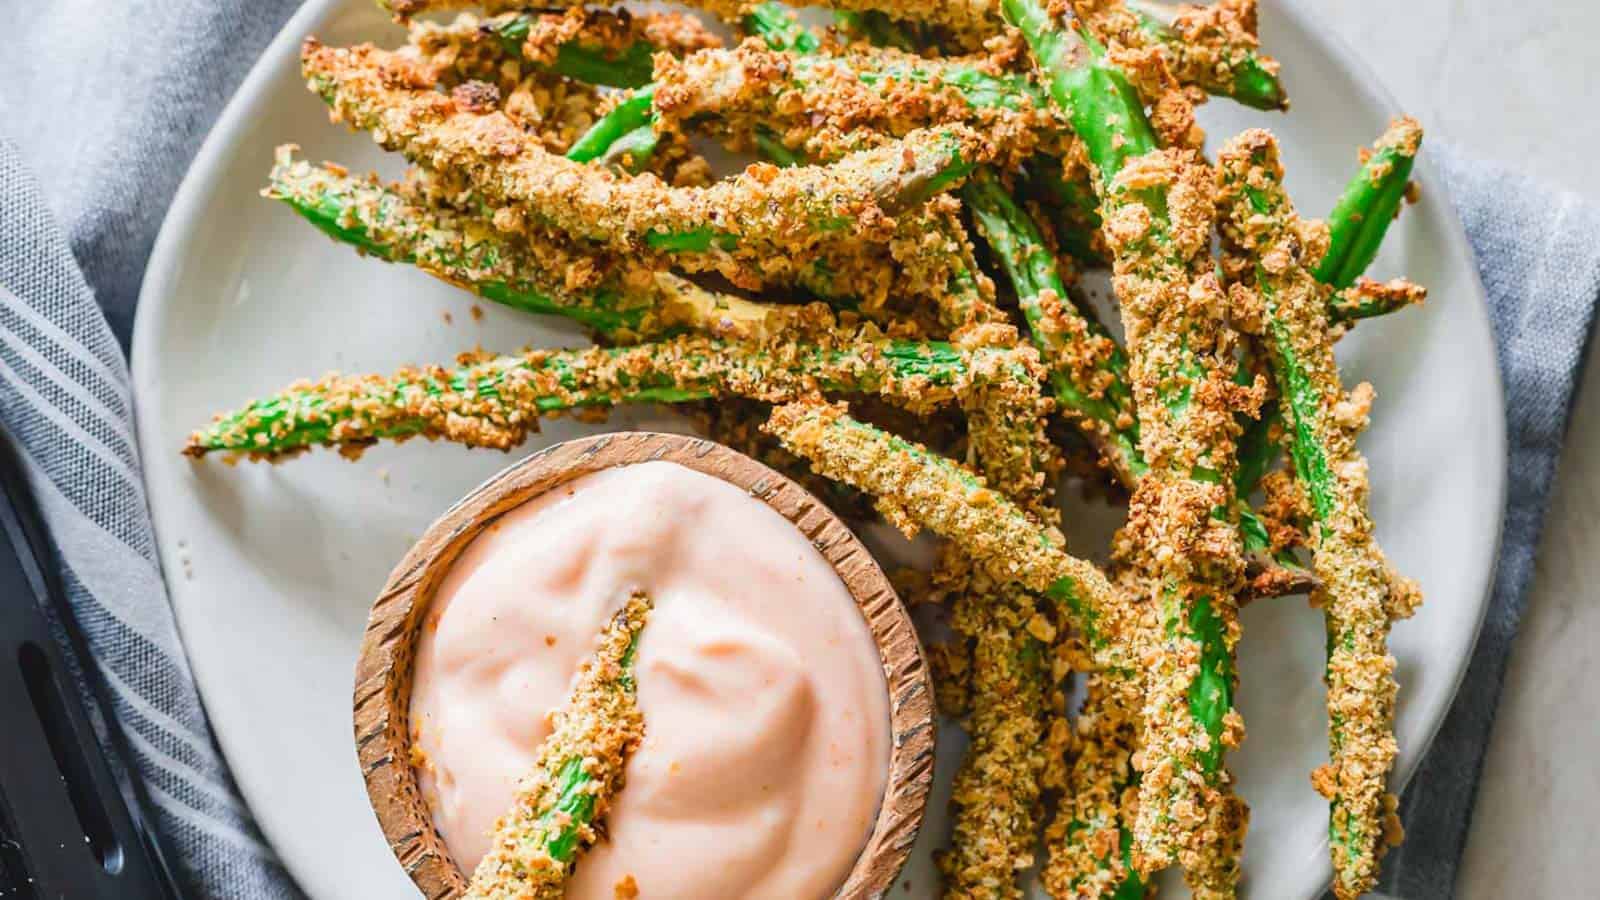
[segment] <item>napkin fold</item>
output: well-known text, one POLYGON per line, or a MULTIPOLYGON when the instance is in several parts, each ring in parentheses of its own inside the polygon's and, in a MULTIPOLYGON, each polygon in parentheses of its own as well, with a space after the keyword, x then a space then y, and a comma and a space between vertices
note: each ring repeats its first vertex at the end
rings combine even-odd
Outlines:
MULTIPOLYGON (((0 423, 18 443, 54 537, 69 599, 124 728, 188 896, 245 900, 302 896, 255 828, 211 737, 170 612, 143 491, 125 356, 144 266, 167 206, 200 142, 246 70, 297 5, 291 0, 173 0, 116 4, 62 0, 49 4, 0 4, 0 29, 11 51, 0 56, 0 129, 21 144, 0 138, 0 423)), ((1490 306, 1507 397, 1511 484, 1491 606, 1459 696, 1401 804, 1409 839, 1387 861, 1385 889, 1408 898, 1450 897, 1464 844, 1487 740, 1530 579, 1547 502, 1600 292, 1600 212, 1580 201, 1434 140, 1426 152, 1440 168, 1474 247, 1490 306)))

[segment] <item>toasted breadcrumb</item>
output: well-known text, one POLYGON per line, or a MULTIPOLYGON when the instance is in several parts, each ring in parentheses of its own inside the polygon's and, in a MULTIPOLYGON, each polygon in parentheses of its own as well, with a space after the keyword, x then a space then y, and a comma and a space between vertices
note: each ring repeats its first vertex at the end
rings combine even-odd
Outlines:
POLYGON ((354 455, 381 439, 440 438, 474 447, 509 450, 537 430, 541 416, 584 409, 603 410, 624 401, 679 401, 731 395, 782 403, 827 391, 879 393, 914 411, 928 411, 979 392, 1003 392, 1000 382, 1013 381, 1027 404, 1037 362, 1030 348, 961 350, 945 345, 901 344, 876 338, 871 330, 851 335, 825 331, 774 340, 736 343, 691 335, 639 346, 561 351, 533 350, 517 355, 463 354, 456 369, 405 367, 392 376, 330 374, 315 382, 297 382, 278 395, 257 401, 192 434, 185 451, 194 456, 224 449, 274 459, 322 444, 354 455))
POLYGON ((951 540, 998 584, 1018 584, 1048 596, 1067 607, 1099 667, 1131 672, 1137 665, 1132 648, 1125 643, 1140 612, 1094 565, 1065 553, 1060 531, 1033 520, 1025 511, 959 463, 936 456, 922 446, 887 434, 848 417, 843 406, 814 402, 801 402, 776 407, 766 427, 794 452, 809 459, 816 470, 874 495, 883 516, 910 536, 924 528, 951 540))
POLYGON ((706 50, 678 59, 663 56, 658 60, 654 109, 667 127, 709 129, 735 148, 749 149, 752 137, 762 128, 810 159, 833 159, 881 140, 881 136, 901 136, 927 126, 962 122, 987 136, 1001 152, 1003 161, 1020 162, 1043 150, 1059 156, 1071 138, 1065 120, 1027 75, 1007 73, 998 58, 984 55, 934 60, 891 49, 848 49, 834 56, 773 50, 758 38, 751 38, 732 50, 706 50), (968 82, 987 78, 984 87, 1009 92, 993 99, 968 82))
POLYGON ((1249 256, 1254 264, 1243 268, 1249 286, 1261 294, 1273 322, 1273 348, 1285 395, 1285 414, 1298 435, 1295 456, 1304 506, 1311 519, 1312 565, 1323 586, 1313 599, 1324 611, 1328 628, 1327 695, 1331 762, 1314 773, 1313 783, 1331 802, 1330 828, 1335 894, 1343 900, 1363 895, 1373 887, 1390 837, 1387 779, 1397 753, 1393 724, 1397 687, 1386 639, 1395 613, 1409 614, 1421 598, 1414 584, 1395 574, 1375 541, 1368 506, 1368 468, 1355 443, 1366 424, 1372 400, 1371 386, 1361 385, 1349 392, 1342 389, 1327 312, 1327 290, 1309 271, 1327 250, 1327 228, 1300 220, 1282 187, 1283 172, 1275 139, 1263 130, 1250 130, 1231 140, 1220 156, 1218 182, 1227 214, 1223 231, 1228 252, 1249 256))
POLYGON ((528 140, 502 112, 478 113, 429 88, 429 73, 414 60, 367 45, 331 49, 308 37, 302 52, 302 67, 311 87, 329 103, 336 116, 430 169, 453 172, 470 182, 485 202, 511 210, 507 223, 530 222, 625 253, 670 257, 694 271, 717 271, 744 288, 795 280, 809 267, 799 261, 833 249, 846 256, 865 245, 885 243, 894 230, 893 214, 928 186, 955 187, 961 179, 948 177, 993 156, 989 143, 962 125, 913 132, 900 141, 850 155, 832 166, 783 169, 757 163, 736 177, 702 188, 672 188, 650 175, 624 177, 555 156, 528 140))
POLYGON ((1043 620, 1032 596, 1014 586, 998 588, 981 576, 959 594, 951 626, 972 642, 971 703, 964 724, 972 743, 952 785, 952 847, 937 857, 948 900, 1021 900, 1018 876, 1033 865, 1038 819, 1042 811, 1042 777, 1051 747, 1047 740, 1051 722, 1049 638, 1040 638, 1030 627, 1043 620))
POLYGON ((1236 521, 1213 512, 1233 510, 1232 482, 1239 412, 1252 412, 1261 398, 1233 380, 1237 336, 1226 321, 1226 299, 1212 268, 1209 250, 1215 212, 1212 172, 1196 155, 1186 151, 1158 151, 1130 161, 1114 180, 1105 200, 1106 233, 1115 259, 1114 286, 1121 302, 1147 472, 1134 491, 1127 524, 1117 539, 1117 557, 1141 573, 1162 616, 1163 637, 1143 662, 1146 684, 1139 764, 1142 771, 1134 857, 1142 872, 1176 861, 1182 865, 1197 896, 1230 896, 1237 871, 1236 837, 1220 833, 1207 814, 1235 804, 1222 752, 1243 738, 1236 712, 1230 712, 1234 678, 1233 649, 1239 637, 1236 602, 1245 566, 1236 521), (1191 696, 1205 677, 1222 706, 1203 715, 1191 708, 1191 696))
POLYGON ((636 703, 632 658, 637 639, 648 618, 652 603, 647 595, 635 592, 606 627, 597 652, 582 665, 568 700, 554 715, 552 732, 540 746, 533 770, 517 782, 512 809, 495 824, 490 848, 475 870, 465 896, 469 900, 557 900, 565 895, 565 885, 579 851, 593 843, 611 800, 622 787, 626 761, 643 740, 645 723, 636 703), (557 811, 574 808, 571 795, 592 797, 588 816, 557 811), (556 851, 551 845, 572 832, 578 837, 574 849, 556 851))

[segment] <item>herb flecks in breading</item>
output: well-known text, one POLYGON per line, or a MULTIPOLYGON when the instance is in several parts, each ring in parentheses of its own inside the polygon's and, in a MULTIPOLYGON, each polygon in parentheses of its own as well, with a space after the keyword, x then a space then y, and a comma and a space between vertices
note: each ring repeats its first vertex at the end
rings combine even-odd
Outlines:
POLYGON ((516 355, 467 354, 456 368, 404 368, 392 376, 331 374, 316 382, 303 382, 224 416, 190 436, 185 452, 194 456, 225 450, 262 458, 288 456, 314 446, 331 446, 351 455, 380 440, 402 440, 417 436, 503 450, 520 444, 543 416, 582 409, 604 409, 621 403, 678 402, 730 395, 781 403, 821 393, 878 393, 912 410, 926 411, 988 388, 991 378, 1028 383, 1034 377, 1028 349, 960 350, 949 345, 886 340, 868 333, 855 335, 813 335, 804 340, 735 343, 691 335, 629 347, 557 351, 535 350, 516 355))
POLYGON ((606 627, 595 655, 586 660, 564 705, 554 713, 554 731, 541 743, 533 770, 517 783, 511 810, 496 823, 488 853, 479 862, 465 896, 471 900, 560 900, 579 853, 593 843, 612 799, 622 788, 626 761, 643 740, 646 724, 636 702, 633 662, 640 633, 645 628, 652 604, 648 595, 634 593, 606 627))
POLYGON ((1387 794, 1387 777, 1397 753, 1393 724, 1397 686, 1386 640, 1394 613, 1409 613, 1417 601, 1415 589, 1395 576, 1375 541, 1368 507, 1368 468, 1355 445, 1367 422, 1373 391, 1364 384, 1347 393, 1341 386, 1326 303, 1327 289, 1311 272, 1311 261, 1323 259, 1329 246, 1326 227, 1299 219, 1282 186, 1283 173, 1276 142, 1267 132, 1253 129, 1232 140, 1221 153, 1218 180, 1225 211, 1224 239, 1246 276, 1239 289, 1255 291, 1266 310, 1275 373, 1291 435, 1291 460, 1312 519, 1310 538, 1314 568, 1323 585, 1313 599, 1325 612, 1328 634, 1327 667, 1330 763, 1314 775, 1315 786, 1330 800, 1329 841, 1335 873, 1334 892, 1341 898, 1355 898, 1373 888, 1394 813, 1387 794))
POLYGON ((308 38, 301 58, 310 84, 341 119, 428 168, 453 171, 473 185, 486 203, 508 209, 507 225, 523 223, 557 231, 619 251, 668 258, 694 271, 717 271, 746 288, 798 279, 806 267, 799 260, 831 249, 847 255, 861 245, 885 242, 893 231, 893 215, 956 185, 992 152, 987 142, 959 124, 918 131, 901 140, 845 157, 834 165, 783 169, 757 163, 738 176, 703 188, 672 188, 650 175, 621 176, 555 156, 526 140, 519 129, 500 112, 473 112, 446 95, 427 89, 427 75, 416 62, 372 47, 330 48, 308 38))

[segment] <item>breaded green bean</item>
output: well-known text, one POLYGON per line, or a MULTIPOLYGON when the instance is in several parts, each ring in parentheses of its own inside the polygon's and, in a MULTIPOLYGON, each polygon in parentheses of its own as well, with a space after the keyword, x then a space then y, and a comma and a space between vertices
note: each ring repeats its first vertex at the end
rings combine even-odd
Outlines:
POLYGON ((1089 676, 1087 696, 1074 724, 1077 733, 1076 750, 1070 761, 1065 792, 1045 838, 1051 851, 1040 878, 1050 896, 1059 900, 1143 900, 1149 891, 1132 863, 1133 844, 1131 826, 1136 808, 1139 778, 1133 762, 1141 726, 1137 703, 1128 703, 1126 685, 1116 682, 1116 676, 1094 673, 1089 676))
POLYGON ((1162 50, 1175 76, 1182 84, 1193 84, 1214 95, 1228 97, 1244 105, 1263 110, 1288 109, 1289 100, 1279 76, 1280 63, 1261 52, 1257 35, 1257 0, 1215 0, 1209 3, 1176 5, 1155 0, 1128 0, 1128 5, 1137 15, 1136 25, 1126 37, 1131 46, 1152 45, 1162 50))
POLYGON ((1061 412, 1079 422, 1118 477, 1125 485, 1133 485, 1146 468, 1138 448, 1139 440, 1132 399, 1126 380, 1127 361, 1120 347, 1107 333, 1072 304, 1052 254, 1031 218, 1018 206, 991 170, 978 172, 961 193, 980 235, 986 240, 996 261, 1009 277, 1033 341, 1049 370, 1050 387, 1061 412))
MULTIPOLYGON (((1017 346, 1017 333, 1004 312, 996 306, 994 285, 975 262, 973 245, 959 218, 955 198, 940 197, 914 216, 902 216, 891 250, 899 268, 897 294, 933 299, 940 322, 956 345, 967 348, 1008 348, 1017 346)), ((1059 451, 1044 433, 1045 415, 1051 406, 1040 390, 1038 356, 1032 349, 1016 352, 1034 367, 1032 380, 984 377, 984 388, 964 395, 961 405, 967 416, 969 452, 991 485, 1047 523, 1056 523, 1059 513, 1053 494, 1062 464, 1059 451)))
POLYGON ((1050 749, 1046 739, 1051 722, 1051 671, 1049 653, 1055 627, 1032 596, 1014 586, 995 588, 979 584, 967 586, 956 599, 951 624, 956 633, 972 644, 969 713, 962 724, 970 738, 969 750, 954 778, 952 793, 952 835, 950 849, 936 858, 944 879, 944 900, 1022 900, 1018 875, 1033 865, 1037 820, 1042 810, 1041 779, 1050 749))
POLYGON ((1245 279, 1265 308, 1274 368, 1292 441, 1290 457, 1312 510, 1313 567, 1324 585, 1313 599, 1323 608, 1328 630, 1327 697, 1331 762, 1312 776, 1316 788, 1330 800, 1329 835, 1336 895, 1344 900, 1366 893, 1375 885, 1381 858, 1396 824, 1386 783, 1397 752, 1393 726, 1396 692, 1395 661, 1386 648, 1393 613, 1415 605, 1414 589, 1401 588, 1403 603, 1391 597, 1398 584, 1374 538, 1369 512, 1367 467, 1355 444, 1366 423, 1373 393, 1367 384, 1347 393, 1341 385, 1326 308, 1326 291, 1310 269, 1328 249, 1326 228, 1300 220, 1282 185, 1283 171, 1275 139, 1267 131, 1250 130, 1229 142, 1219 157, 1218 183, 1226 215, 1223 235, 1230 251, 1248 260, 1245 279))
POLYGON ((508 449, 521 443, 544 415, 585 408, 606 408, 623 403, 669 403, 731 395, 782 403, 821 392, 880 394, 911 409, 925 411, 987 387, 988 379, 1009 379, 1025 384, 1035 378, 1027 352, 997 349, 963 352, 946 344, 821 335, 802 340, 736 343, 690 335, 633 347, 553 351, 539 350, 511 356, 466 355, 457 368, 406 368, 390 377, 329 375, 314 383, 303 382, 223 416, 190 436, 184 452, 193 456, 224 450, 269 459, 293 454, 314 446, 330 446, 352 455, 381 439, 441 438, 473 447, 508 449))
POLYGON ((1329 218, 1330 236, 1327 252, 1312 268, 1320 281, 1340 290, 1356 282, 1373 261, 1389 226, 1398 213, 1410 187, 1410 177, 1423 137, 1420 123, 1408 117, 1400 117, 1393 121, 1371 150, 1365 153, 1361 170, 1345 189, 1329 218))
POLYGON ((955 186, 992 152, 986 142, 970 130, 956 125, 914 132, 902 140, 849 156, 830 166, 785 169, 756 165, 739 176, 702 188, 672 188, 649 176, 624 177, 557 157, 528 142, 502 112, 487 110, 460 88, 449 96, 412 85, 428 81, 415 62, 369 46, 330 48, 308 38, 302 54, 303 69, 312 86, 340 118, 432 170, 447 171, 468 181, 487 203, 501 206, 496 224, 515 225, 519 220, 627 253, 669 258, 693 271, 718 271, 745 288, 794 277, 810 268, 811 257, 832 247, 842 251, 885 241, 894 227, 891 215, 955 186))
POLYGON ((460 80, 496 81, 507 60, 541 66, 556 74, 588 84, 630 88, 639 87, 651 81, 654 54, 659 51, 682 54, 719 46, 722 42, 696 18, 685 13, 662 11, 632 13, 622 7, 615 11, 577 7, 561 12, 514 12, 483 19, 465 13, 448 25, 420 19, 409 23, 410 44, 433 65, 460 80))
POLYGON ((1244 559, 1234 515, 1235 413, 1249 402, 1235 381, 1235 336, 1226 321, 1226 303, 1209 253, 1214 211, 1212 172, 1199 158, 1185 151, 1160 151, 1130 160, 1109 184, 1103 199, 1106 235, 1115 261, 1114 287, 1121 302, 1141 426, 1142 449, 1150 470, 1137 486, 1118 553, 1153 583, 1164 636, 1147 676, 1136 857, 1145 871, 1169 861, 1181 862, 1197 895, 1230 896, 1234 885, 1209 879, 1237 866, 1217 866, 1218 851, 1231 843, 1206 829, 1206 812, 1228 801, 1231 780, 1222 755, 1242 738, 1243 723, 1233 705, 1236 676, 1232 657, 1238 637, 1236 596, 1242 582, 1244 559))
POLYGON ((594 843, 610 803, 623 786, 625 765, 644 738, 646 723, 637 705, 633 663, 639 636, 646 625, 652 604, 647 594, 635 592, 606 626, 595 654, 583 663, 566 703, 555 712, 553 732, 541 743, 533 770, 517 782, 512 807, 495 825, 489 850, 476 867, 466 893, 467 900, 558 900, 565 896, 566 884, 579 853, 594 843))
POLYGON ((293 145, 279 147, 265 196, 284 202, 330 237, 382 260, 409 264, 496 303, 525 311, 566 317, 616 340, 631 341, 685 330, 730 339, 764 339, 794 328, 809 329, 827 322, 825 309, 757 303, 729 294, 709 291, 667 271, 653 270, 598 253, 585 253, 558 240, 508 236, 472 216, 406 196, 371 179, 356 178, 339 169, 315 166, 294 157, 293 145))
MULTIPOLYGON (((1318 281, 1334 288, 1327 302, 1331 336, 1336 340, 1359 320, 1385 315, 1425 302, 1427 289, 1403 278, 1380 282, 1364 277, 1407 193, 1415 155, 1420 150, 1421 128, 1412 118, 1397 118, 1372 149, 1364 152, 1360 169, 1347 185, 1328 218, 1329 247, 1312 271, 1318 281)), ((1240 466, 1235 480, 1241 497, 1250 497, 1278 455, 1285 424, 1275 395, 1264 404, 1259 418, 1250 424, 1240 442, 1240 466)), ((1231 257, 1224 260, 1225 269, 1238 268, 1248 271, 1253 265, 1248 258, 1231 257)))
POLYGON ((843 407, 814 401, 777 406, 766 426, 788 449, 809 460, 818 472, 873 495, 881 514, 910 536, 923 528, 952 540, 997 582, 1019 584, 1054 601, 1066 611, 1099 669, 1132 672, 1141 664, 1123 638, 1130 633, 1137 611, 1095 565, 1065 553, 1059 530, 1042 525, 965 466, 849 417, 843 407))
POLYGON ((710 439, 755 459, 780 472, 825 502, 828 507, 847 521, 852 523, 870 521, 874 516, 870 499, 858 491, 815 473, 806 461, 784 449, 776 439, 761 429, 770 411, 770 405, 755 400, 729 396, 692 403, 674 404, 673 411, 692 422, 697 432, 710 439))
MULTIPOLYGON (((427 79, 438 89, 472 91, 480 101, 493 100, 512 120, 550 152, 563 152, 592 127, 606 100, 596 84, 569 78, 546 62, 526 59, 484 27, 476 15, 462 14, 453 24, 445 25, 420 20, 409 24, 409 43, 395 53, 417 60, 418 84, 427 79)), ((557 53, 551 47, 550 61, 557 53)))
POLYGON ((1117 554, 1152 586, 1164 638, 1144 668, 1147 689, 1143 713, 1143 765, 1134 859, 1146 873, 1176 860, 1183 865, 1192 890, 1200 897, 1233 895, 1239 835, 1220 833, 1212 825, 1243 824, 1242 805, 1234 802, 1223 750, 1242 739, 1243 723, 1234 706, 1237 597, 1245 571, 1232 488, 1238 413, 1256 399, 1234 382, 1236 338, 1225 318, 1226 305, 1209 252, 1214 210, 1210 172, 1193 151, 1161 149, 1126 76, 1109 63, 1103 47, 1079 34, 1072 12, 1059 3, 1048 7, 1032 0, 999 0, 1006 19, 1023 32, 1054 99, 1067 111, 1097 173, 1106 239, 1114 260, 1114 287, 1121 302, 1140 428, 1141 450, 1149 469, 1135 489, 1128 524, 1119 538, 1117 554), (1212 810, 1231 811, 1220 823, 1207 822, 1212 810))
MULTIPOLYGON (((942 329, 960 342, 964 332, 1010 322, 1008 316, 996 306, 995 285, 976 263, 974 246, 960 218, 961 207, 955 197, 946 195, 935 198, 916 211, 899 216, 887 250, 894 264, 892 292, 898 296, 912 298, 922 307, 931 308, 942 329)), ((1005 342, 1008 338, 977 335, 975 343, 1005 342)), ((1016 337, 1013 329, 1007 335, 1016 337)))
MULTIPOLYGON (((1034 375, 1028 380, 1001 377, 998 373, 980 377, 981 386, 963 395, 961 404, 968 422, 968 450, 989 485, 1017 503, 1046 525, 1058 524, 1060 512, 1055 500, 1055 487, 1063 464, 1058 449, 1045 433, 1046 414, 1052 406, 1043 395, 1039 382, 1043 371, 1032 348, 1007 350, 1006 364, 1017 358, 1026 358, 1034 375)), ((1016 347, 1015 329, 1003 325, 1005 339, 998 342, 995 347, 1016 347)))
POLYGON ((785 145, 812 159, 833 159, 862 145, 866 132, 902 136, 916 129, 951 123, 964 123, 990 138, 1007 162, 1017 163, 1042 150, 1060 156, 1071 138, 1065 122, 1027 75, 1005 72, 1000 59, 981 56, 933 60, 889 49, 856 48, 829 55, 776 50, 753 38, 733 49, 700 51, 679 59, 659 57, 655 73, 654 109, 663 124, 680 129, 688 125, 712 131, 737 146, 748 144, 752 135, 765 128, 785 145))
MULTIPOLYGON (((603 160, 611 163, 626 155, 633 164, 628 170, 637 171, 641 163, 648 160, 663 136, 657 132, 654 104, 656 86, 653 82, 642 86, 620 101, 577 140, 567 155, 577 161, 603 160)), ((786 6, 767 0, 750 8, 743 20, 746 30, 762 39, 773 50, 813 53, 821 47, 821 41, 814 33, 800 25, 786 6)), ((759 130, 754 136, 757 146, 768 159, 780 165, 797 165, 803 163, 804 156, 791 154, 773 134, 759 130), (784 157, 770 152, 783 147, 784 157)))
MULTIPOLYGON (((961 205, 953 195, 945 194, 930 199, 919 209, 898 216, 887 250, 891 266, 880 265, 878 260, 863 259, 858 271, 847 273, 846 282, 859 286, 871 284, 875 275, 888 275, 892 280, 851 308, 877 320, 878 306, 891 295, 914 303, 911 320, 931 307, 941 331, 957 342, 970 346, 1014 343, 1015 331, 1008 326, 1009 316, 996 305, 995 286, 977 263, 973 243, 960 217, 961 205)), ((759 129, 756 140, 764 155, 785 167, 802 164, 805 158, 776 142, 765 143, 759 129)), ((902 316, 889 324, 902 327, 908 320, 902 316)))
POLYGON ((1425 302, 1427 289, 1402 277, 1383 282, 1359 276, 1350 287, 1332 293, 1328 310, 1331 319, 1338 327, 1339 333, 1361 319, 1383 316, 1425 302))

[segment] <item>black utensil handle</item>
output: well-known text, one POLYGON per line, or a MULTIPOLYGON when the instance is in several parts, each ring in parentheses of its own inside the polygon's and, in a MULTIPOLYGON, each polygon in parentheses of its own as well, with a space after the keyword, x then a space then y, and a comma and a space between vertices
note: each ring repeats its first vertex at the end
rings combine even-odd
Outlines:
POLYGON ((125 741, 110 716, 96 717, 108 732, 108 746, 102 746, 68 660, 92 683, 100 711, 109 708, 55 573, 46 531, 35 507, 10 436, 0 430, 0 896, 45 900, 60 898, 177 900, 179 895, 153 824, 144 817, 144 789, 130 773, 125 741), (109 765, 105 753, 119 754, 119 766, 109 765))

